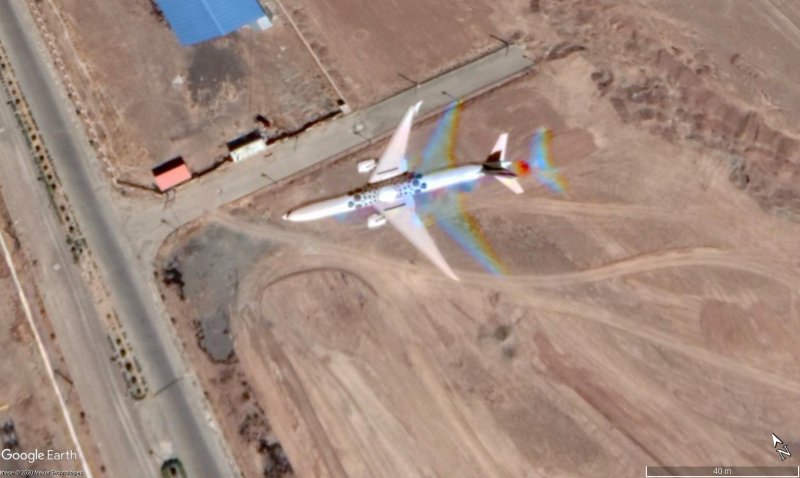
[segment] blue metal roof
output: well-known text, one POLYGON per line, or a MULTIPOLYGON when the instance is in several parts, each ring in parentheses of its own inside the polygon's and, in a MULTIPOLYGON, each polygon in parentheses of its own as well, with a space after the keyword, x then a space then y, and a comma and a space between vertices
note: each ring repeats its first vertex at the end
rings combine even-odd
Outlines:
POLYGON ((255 21, 266 14, 256 0, 156 0, 165 17, 182 45, 190 45, 202 42, 216 37, 225 35, 255 21))

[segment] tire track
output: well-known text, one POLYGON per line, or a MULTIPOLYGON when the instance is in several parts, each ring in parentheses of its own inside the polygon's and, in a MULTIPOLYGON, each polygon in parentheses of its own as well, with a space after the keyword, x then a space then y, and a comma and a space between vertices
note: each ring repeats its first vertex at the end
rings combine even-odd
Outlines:
POLYGON ((597 267, 576 272, 547 275, 530 275, 512 276, 515 283, 524 284, 528 286, 560 286, 602 281, 622 276, 655 271, 662 269, 692 266, 710 266, 744 271, 778 281, 789 288, 797 288, 800 283, 800 277, 758 260, 744 257, 737 253, 710 247, 695 247, 670 250, 639 255, 613 262, 597 267))

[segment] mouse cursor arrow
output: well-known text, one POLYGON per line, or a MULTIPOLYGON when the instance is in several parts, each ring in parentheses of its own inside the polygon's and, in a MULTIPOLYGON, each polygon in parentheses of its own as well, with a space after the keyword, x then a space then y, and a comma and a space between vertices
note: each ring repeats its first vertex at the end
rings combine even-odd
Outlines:
POLYGON ((785 445, 780 438, 778 438, 774 433, 771 434, 773 443, 773 447, 780 457, 781 462, 782 461, 791 456, 791 452, 789 450, 788 445, 785 445), (784 446, 778 449, 779 444, 784 446))

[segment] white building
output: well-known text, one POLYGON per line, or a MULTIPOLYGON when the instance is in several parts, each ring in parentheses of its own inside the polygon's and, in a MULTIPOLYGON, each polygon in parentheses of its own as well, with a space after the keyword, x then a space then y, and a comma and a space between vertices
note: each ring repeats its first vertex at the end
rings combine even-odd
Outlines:
POLYGON ((267 149, 266 141, 262 138, 258 138, 238 147, 230 152, 231 159, 236 163, 260 154, 264 153, 267 149))

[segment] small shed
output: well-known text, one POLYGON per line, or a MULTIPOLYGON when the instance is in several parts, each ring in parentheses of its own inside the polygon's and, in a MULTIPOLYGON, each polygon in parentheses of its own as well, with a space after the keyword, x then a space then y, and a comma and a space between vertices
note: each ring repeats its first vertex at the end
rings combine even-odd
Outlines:
POLYGON ((254 156, 264 153, 267 149, 267 145, 265 140, 259 136, 232 149, 230 153, 230 156, 233 162, 239 162, 254 156))
POLYGON ((191 179, 192 174, 182 157, 177 157, 166 162, 152 169, 156 185, 161 192, 163 192, 191 179))

